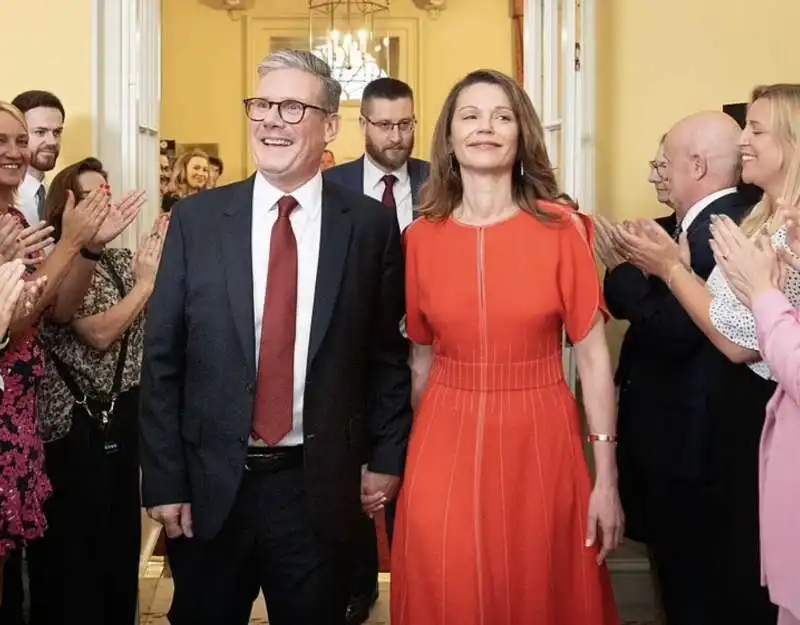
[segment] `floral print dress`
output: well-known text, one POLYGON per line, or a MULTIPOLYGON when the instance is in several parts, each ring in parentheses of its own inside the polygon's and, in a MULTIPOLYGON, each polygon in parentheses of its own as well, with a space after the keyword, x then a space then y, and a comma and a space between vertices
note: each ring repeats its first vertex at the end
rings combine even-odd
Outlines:
MULTIPOLYGON (((42 506, 51 493, 51 485, 45 474, 43 446, 38 433, 36 397, 37 385, 44 372, 44 364, 37 330, 33 329, 23 336, 16 339, 0 353, 0 369, 2 373, 4 389, 0 399, 0 558, 29 541, 41 537, 47 528, 42 506)), ((27 227, 24 218, 16 211, 11 212, 27 227)))

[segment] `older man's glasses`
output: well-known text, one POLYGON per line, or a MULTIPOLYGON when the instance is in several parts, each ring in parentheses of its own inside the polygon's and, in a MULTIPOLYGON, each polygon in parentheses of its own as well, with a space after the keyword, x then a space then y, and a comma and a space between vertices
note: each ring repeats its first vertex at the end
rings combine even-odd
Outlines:
POLYGON ((289 99, 280 101, 272 101, 261 98, 249 98, 244 100, 245 112, 248 118, 253 121, 258 122, 264 121, 273 107, 276 107, 280 118, 287 124, 299 124, 304 118, 308 109, 318 110, 328 115, 328 111, 323 108, 298 101, 289 99))
POLYGON ((660 161, 652 160, 648 162, 651 170, 655 172, 660 179, 664 179, 664 174, 666 173, 667 165, 668 165, 666 161, 660 161))

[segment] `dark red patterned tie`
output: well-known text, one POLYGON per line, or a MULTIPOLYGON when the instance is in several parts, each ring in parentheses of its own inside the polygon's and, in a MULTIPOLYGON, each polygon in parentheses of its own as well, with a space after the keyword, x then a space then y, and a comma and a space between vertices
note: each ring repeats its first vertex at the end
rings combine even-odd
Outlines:
POLYGON ((262 322, 254 416, 252 428, 255 436, 269 445, 275 445, 291 431, 293 424, 294 354, 296 327, 298 266, 297 243, 288 217, 299 204, 292 196, 283 196, 278 203, 278 216, 271 233, 267 285, 262 322))
POLYGON ((392 174, 387 174, 382 177, 385 186, 382 197, 382 203, 391 208, 396 210, 396 203, 393 191, 394 186, 397 181, 397 177, 392 174))

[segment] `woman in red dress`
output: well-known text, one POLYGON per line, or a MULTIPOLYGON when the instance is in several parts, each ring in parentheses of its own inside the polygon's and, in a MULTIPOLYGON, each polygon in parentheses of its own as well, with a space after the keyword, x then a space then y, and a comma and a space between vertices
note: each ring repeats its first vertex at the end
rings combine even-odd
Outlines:
POLYGON ((430 179, 423 200, 422 217, 406 231, 407 310, 406 331, 412 343, 416 412, 393 544, 391 625, 617 625, 619 620, 604 559, 622 537, 622 514, 617 491, 615 456, 615 408, 611 367, 604 334, 601 293, 590 243, 590 229, 560 192, 545 149, 541 125, 527 95, 511 78, 491 70, 469 74, 451 91, 435 130, 430 179), (595 461, 594 484, 587 470, 579 412, 565 379, 562 365, 563 328, 575 347, 595 461))

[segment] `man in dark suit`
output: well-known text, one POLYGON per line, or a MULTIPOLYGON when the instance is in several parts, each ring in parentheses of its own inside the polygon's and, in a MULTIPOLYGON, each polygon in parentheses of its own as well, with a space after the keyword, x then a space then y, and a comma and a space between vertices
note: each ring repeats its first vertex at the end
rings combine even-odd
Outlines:
POLYGON ((399 330, 404 311, 404 276, 400 232, 393 214, 380 203, 320 178, 321 153, 337 132, 340 88, 324 62, 309 52, 281 50, 261 62, 256 96, 245 101, 252 149, 258 170, 250 179, 188 198, 174 207, 155 290, 149 304, 142 378, 142 447, 143 501, 151 516, 164 525, 175 590, 169 616, 172 625, 222 625, 246 623, 258 588, 264 591, 271 625, 337 625, 345 622, 351 541, 364 511, 394 498, 402 475, 411 419, 408 347, 399 330))
MULTIPOLYGON (((713 426, 707 400, 725 362, 661 279, 644 273, 630 262, 621 262, 607 272, 604 293, 613 316, 630 321, 619 371, 619 425, 620 489, 629 528, 628 536, 646 542, 651 551, 667 621, 675 625, 701 625, 712 623, 716 588, 715 564, 709 548, 715 541, 711 464, 713 426)), ((664 140, 664 162, 659 165, 676 219, 661 225, 676 225, 675 239, 684 233, 691 253, 691 269, 705 281, 715 264, 709 245, 711 215, 724 214, 739 222, 750 206, 735 190, 739 173, 738 124, 726 114, 714 112, 694 115, 677 123, 664 140)), ((618 227, 610 233, 617 236, 618 254, 636 257, 636 249, 618 227)))
MULTIPOLYGON (((429 170, 429 162, 409 157, 414 147, 415 125, 413 93, 409 85, 397 79, 386 77, 374 80, 367 85, 362 94, 360 124, 365 142, 365 154, 357 160, 334 167, 324 172, 325 179, 336 182, 352 190, 374 198, 395 211, 400 229, 405 229, 418 214, 420 187, 427 178, 429 170)), ((347 613, 347 625, 358 625, 367 620, 371 609, 378 597, 379 552, 375 524, 365 515, 358 540, 354 543, 353 563, 354 567, 347 613)), ((390 504, 385 511, 387 535, 391 538, 394 520, 394 505, 390 504)))
POLYGON ((325 172, 326 178, 378 200, 396 210, 399 225, 402 230, 418 216, 420 188, 428 177, 429 162, 410 157, 414 147, 416 124, 413 93, 409 85, 397 79, 385 77, 370 82, 363 91, 359 123, 365 139, 365 154, 359 159, 333 167, 325 172))

